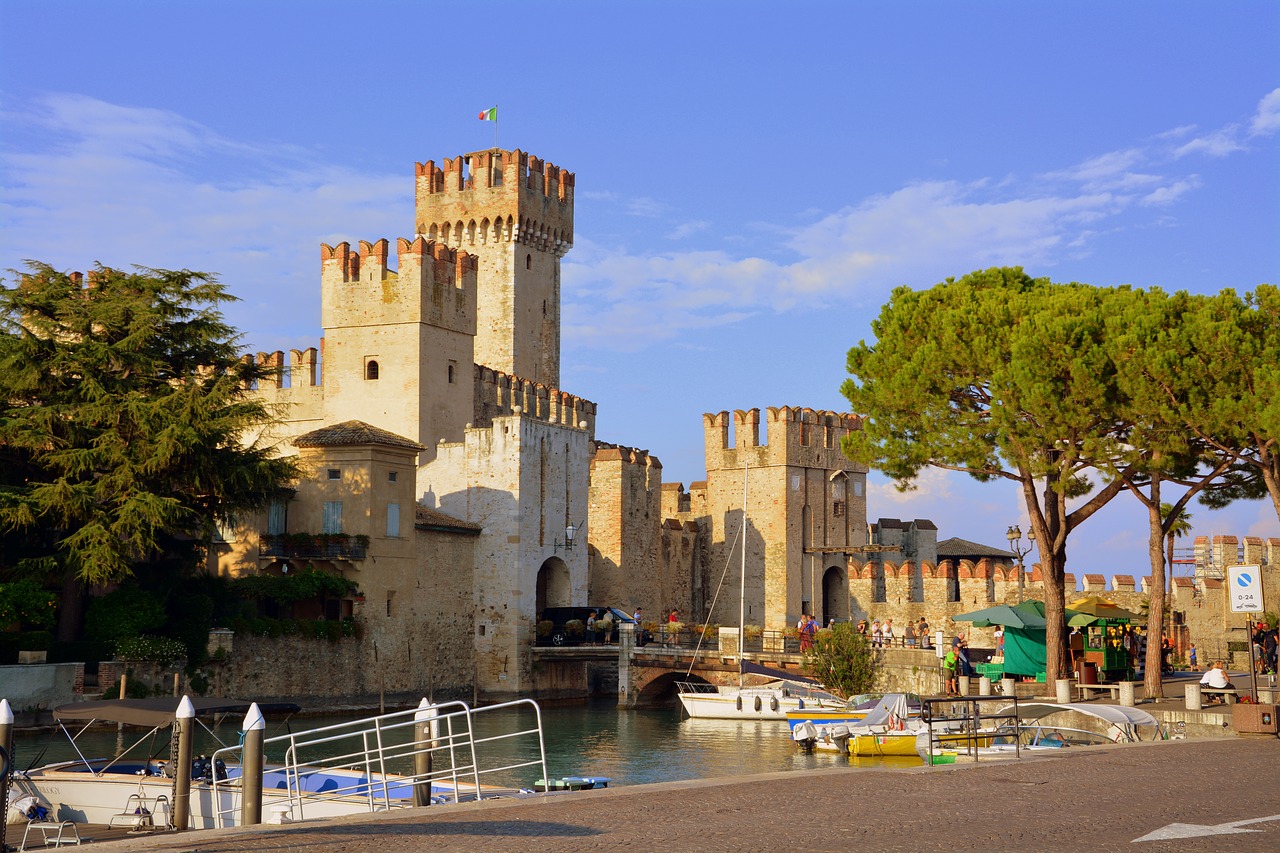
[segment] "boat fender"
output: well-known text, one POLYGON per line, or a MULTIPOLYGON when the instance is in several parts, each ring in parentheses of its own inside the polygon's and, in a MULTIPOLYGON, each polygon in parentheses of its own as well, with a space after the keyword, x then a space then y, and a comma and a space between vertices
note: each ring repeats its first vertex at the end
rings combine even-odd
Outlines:
POLYGON ((776 695, 771 697, 770 702, 770 710, 776 713, 779 709, 780 705, 778 697, 776 695))
POLYGON ((754 710, 759 713, 762 709, 762 698, 756 695, 754 703, 754 710))
POLYGON ((741 694, 736 699, 736 707, 738 711, 743 711, 743 704, 741 694))
POLYGON ((805 708, 805 704, 803 699, 799 699, 798 702, 798 710, 802 710, 805 708))

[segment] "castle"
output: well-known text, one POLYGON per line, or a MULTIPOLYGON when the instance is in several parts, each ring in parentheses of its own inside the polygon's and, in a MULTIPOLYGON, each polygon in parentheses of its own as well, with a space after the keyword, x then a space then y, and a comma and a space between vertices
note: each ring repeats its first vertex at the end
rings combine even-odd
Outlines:
POLYGON ((866 469, 841 453, 841 439, 862 424, 856 415, 789 407, 705 414, 706 480, 689 484, 663 483, 661 462, 649 452, 596 439, 596 404, 560 389, 561 258, 573 247, 575 174, 518 150, 491 149, 417 166, 413 236, 396 240, 394 267, 387 239, 321 246, 322 340, 312 349, 256 355, 271 372, 253 391, 282 417, 269 441, 298 457, 302 477, 258 517, 238 519, 213 550, 211 568, 224 574, 283 573, 310 564, 357 581, 359 594, 329 605, 328 618, 355 616, 364 638, 344 662, 343 692, 421 691, 424 685, 494 699, 575 689, 572 674, 534 666, 535 623, 545 607, 571 605, 640 607, 653 616, 674 607, 687 619, 736 625, 740 576, 745 579, 746 623, 782 630, 808 612, 822 620, 858 618, 877 611, 926 616, 940 628, 950 614, 1015 594, 1008 565, 938 562, 929 522, 867 524, 866 469), (352 538, 341 548, 317 535, 315 545, 280 546, 285 534, 343 534, 352 538))

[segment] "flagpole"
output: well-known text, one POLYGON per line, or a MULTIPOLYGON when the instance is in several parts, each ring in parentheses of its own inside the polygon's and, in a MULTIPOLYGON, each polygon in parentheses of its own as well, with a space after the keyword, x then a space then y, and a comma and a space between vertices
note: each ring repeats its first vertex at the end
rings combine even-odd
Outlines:
MULTIPOLYGON (((498 116, 495 111, 494 130, 494 143, 493 147, 498 149, 498 116)), ((496 112, 498 105, 495 102, 494 108, 496 112)))

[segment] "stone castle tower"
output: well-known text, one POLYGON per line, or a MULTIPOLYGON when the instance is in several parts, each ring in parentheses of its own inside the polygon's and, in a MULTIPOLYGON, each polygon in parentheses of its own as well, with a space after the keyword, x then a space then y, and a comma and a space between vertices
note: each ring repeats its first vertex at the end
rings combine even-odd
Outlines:
POLYGON ((573 244, 574 174, 518 150, 491 149, 444 160, 442 169, 432 161, 416 164, 416 232, 431 240, 475 254, 479 260, 479 302, 475 338, 475 362, 549 387, 560 387, 560 345, 561 259, 573 244))

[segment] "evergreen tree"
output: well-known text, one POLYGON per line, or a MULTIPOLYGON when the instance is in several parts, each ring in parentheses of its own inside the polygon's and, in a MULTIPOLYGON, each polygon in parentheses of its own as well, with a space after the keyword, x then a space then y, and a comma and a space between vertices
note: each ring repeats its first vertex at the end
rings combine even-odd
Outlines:
MULTIPOLYGON (((274 490, 294 475, 294 465, 254 439, 272 419, 266 407, 247 392, 262 372, 251 360, 241 361, 235 332, 224 320, 218 306, 234 299, 210 274, 140 268, 131 273, 98 266, 86 279, 31 261, 14 286, 0 285, 0 531, 10 575, 29 570, 65 577, 64 593, 73 593, 74 582, 101 583, 129 578, 141 564, 179 559, 179 565, 196 566, 217 523, 265 504, 274 490)), ((75 609, 74 595, 64 595, 63 608, 75 609)))

